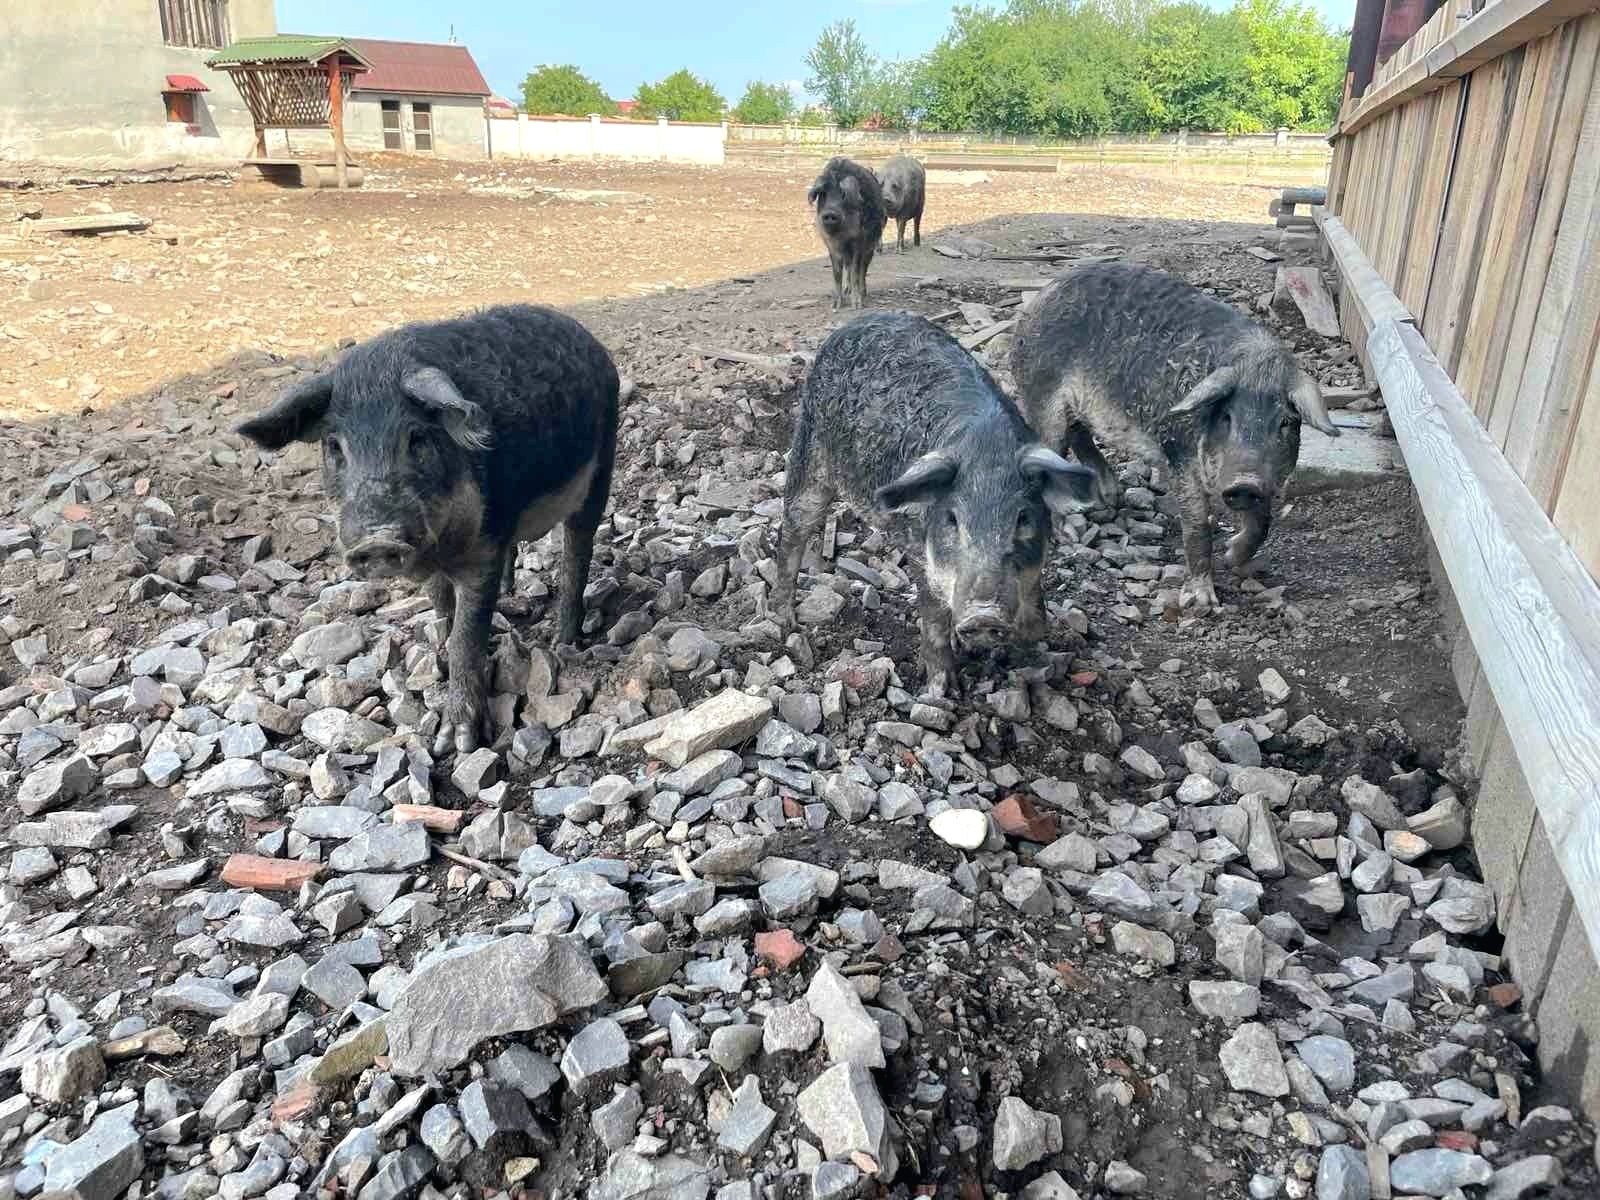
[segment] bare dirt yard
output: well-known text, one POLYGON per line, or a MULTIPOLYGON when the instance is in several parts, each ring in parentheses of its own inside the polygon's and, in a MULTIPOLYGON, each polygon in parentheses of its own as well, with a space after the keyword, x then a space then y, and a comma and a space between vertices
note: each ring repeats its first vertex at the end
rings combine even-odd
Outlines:
MULTIPOLYGON (((802 199, 810 171, 378 164, 359 193, 314 195, 208 182, 3 195, 0 209, 137 211, 156 219, 149 232, 87 239, 0 238, 0 1056, 0 1197, 77 1188, 84 1197, 509 1196, 657 1200, 841 1197, 1209 1198, 1596 1195, 1593 1131, 1532 1062, 1538 1026, 1509 980, 1466 833, 1475 788, 1458 755, 1459 710, 1407 484, 1292 492, 1251 580, 1218 577, 1222 609, 1198 618, 1176 608, 1181 553, 1173 501, 1130 463, 1122 506, 1062 521, 1045 571, 1049 640, 964 666, 962 700, 924 704, 906 553, 845 510, 801 577, 810 622, 786 639, 766 614, 800 359, 840 323, 802 199), (310 448, 262 456, 230 430, 338 346, 399 322, 508 299, 561 303, 597 333, 632 382, 578 649, 550 649, 558 545, 526 545, 496 621, 495 746, 464 761, 429 753, 443 675, 439 623, 416 587, 353 582, 340 564, 310 448)), ((1266 188, 1127 174, 1075 173, 934 186, 921 249, 874 263, 870 304, 918 312, 973 340, 1005 384, 1006 318, 1072 261, 1113 258, 1165 268, 1258 316, 1330 387, 1360 382, 1349 348, 1257 303, 1273 286, 1266 188)))
MULTIPOLYGON (((288 190, 251 180, 0 194, 0 415, 22 418, 112 403, 185 371, 252 348, 300 354, 409 321, 450 315, 481 304, 522 301, 563 305, 601 297, 650 295, 774 268, 820 252, 803 198, 814 172, 808 167, 748 165, 723 169, 621 164, 447 164, 381 158, 370 164, 366 186, 346 193, 288 190), (15 214, 40 207, 51 218, 95 209, 135 212, 155 222, 153 231, 94 238, 23 238, 15 214)), ((924 233, 1005 213, 1066 212, 1263 221, 1271 189, 1076 169, 1061 175, 1003 172, 935 185, 924 233)))

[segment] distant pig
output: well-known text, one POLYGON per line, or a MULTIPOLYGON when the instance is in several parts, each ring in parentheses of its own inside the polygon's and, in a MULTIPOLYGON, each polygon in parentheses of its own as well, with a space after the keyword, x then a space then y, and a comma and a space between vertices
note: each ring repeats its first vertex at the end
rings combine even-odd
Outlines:
POLYGON ((1171 473, 1180 504, 1187 572, 1179 604, 1203 609, 1217 605, 1212 568, 1212 510, 1218 503, 1232 511, 1240 527, 1229 541, 1227 563, 1240 574, 1268 535, 1275 499, 1298 461, 1301 421, 1330 436, 1338 436, 1317 384, 1271 334, 1239 312, 1170 275, 1149 268, 1117 264, 1077 269, 1041 293, 1017 327, 1010 361, 1023 409, 1046 445, 1071 452, 1099 475, 1103 494, 1117 495, 1115 475, 1096 445, 1094 436, 1171 473))
POLYGON ((895 220, 897 233, 896 251, 903 254, 905 247, 904 231, 908 222, 913 223, 913 246, 920 246, 920 223, 925 204, 926 178, 922 163, 904 154, 889 158, 878 173, 887 216, 895 220))
POLYGON ((468 753, 492 740, 486 664, 491 617, 504 585, 510 587, 517 543, 536 540, 564 521, 565 549, 556 640, 576 642, 597 525, 607 503, 613 467, 619 399, 619 377, 607 350, 575 320, 549 309, 518 305, 493 308, 459 319, 403 326, 354 347, 328 370, 294 384, 265 412, 239 426, 238 432, 270 451, 294 441, 322 443, 324 488, 339 504, 337 531, 346 564, 359 576, 376 579, 404 576, 425 582, 436 613, 449 621, 447 697, 435 752, 468 753))
POLYGON ((1092 498, 1095 475, 1037 443, 1021 415, 988 373, 950 336, 920 316, 884 313, 858 317, 826 338, 805 382, 787 466, 784 516, 774 593, 775 618, 789 628, 795 623, 794 590, 807 541, 820 529, 835 498, 842 498, 863 517, 883 527, 906 548, 918 588, 927 694, 942 698, 957 686, 955 648, 992 646, 1008 636, 1023 642, 1038 641, 1046 632, 1040 573, 1052 524, 1047 510, 1068 511, 1092 498))
POLYGON ((868 169, 848 159, 838 156, 829 161, 810 189, 806 200, 816 209, 815 224, 828 250, 834 283, 833 309, 848 307, 861 308, 865 305, 867 272, 882 235, 886 220, 883 197, 877 177, 868 169))

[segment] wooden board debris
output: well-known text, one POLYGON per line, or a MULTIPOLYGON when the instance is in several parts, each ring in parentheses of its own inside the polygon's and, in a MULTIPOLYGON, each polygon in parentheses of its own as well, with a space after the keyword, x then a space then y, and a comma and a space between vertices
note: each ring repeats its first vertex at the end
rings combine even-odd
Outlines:
POLYGON ((969 352, 976 349, 1000 334, 1008 331, 1015 326, 1017 320, 1013 318, 997 322, 964 337, 960 339, 960 345, 969 352))
POLYGON ((131 212, 118 212, 105 214, 89 214, 32 220, 23 223, 24 231, 33 234, 59 233, 82 234, 95 234, 118 231, 140 231, 150 227, 150 220, 131 212))
POLYGON ((784 370, 796 366, 808 366, 815 356, 802 350, 783 355, 767 355, 731 350, 713 349, 692 345, 688 348, 690 353, 713 361, 721 361, 754 366, 770 370, 784 370))
POLYGON ((1265 263, 1275 263, 1281 261, 1281 256, 1263 247, 1251 246, 1243 248, 1245 252, 1265 263))
POLYGON ((454 810, 431 805, 407 804, 394 804, 391 809, 393 823, 420 822, 430 831, 452 835, 459 829, 466 814, 460 810, 454 810))
POLYGON ((1339 337, 1340 328, 1337 310, 1323 284, 1317 267, 1284 267, 1277 269, 1273 303, 1277 307, 1292 302, 1300 311, 1308 328, 1325 337, 1339 337))

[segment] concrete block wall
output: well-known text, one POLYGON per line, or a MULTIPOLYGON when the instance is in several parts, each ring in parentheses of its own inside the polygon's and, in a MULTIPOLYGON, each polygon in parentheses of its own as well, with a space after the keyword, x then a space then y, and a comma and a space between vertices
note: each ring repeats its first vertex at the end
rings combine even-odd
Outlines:
MULTIPOLYGON (((1472 818, 1473 843, 1483 875, 1497 898, 1497 919, 1512 977, 1523 990, 1522 1008, 1536 1020, 1541 1034, 1537 1056, 1551 1086, 1567 1102, 1600 1119, 1600 969, 1536 806, 1534 790, 1523 773, 1513 745, 1463 625, 1439 557, 1429 541, 1429 568, 1439 591, 1441 613, 1451 640, 1452 671, 1467 709, 1464 736, 1466 750, 1480 777, 1472 818)), ((1425 535, 1427 527, 1419 511, 1417 517, 1425 535)))
POLYGON ((496 118, 489 121, 490 151, 493 158, 526 158, 540 160, 566 158, 632 161, 663 161, 702 165, 721 165, 725 162, 727 129, 726 125, 657 121, 632 121, 600 118, 534 117, 519 113, 515 118, 496 118))

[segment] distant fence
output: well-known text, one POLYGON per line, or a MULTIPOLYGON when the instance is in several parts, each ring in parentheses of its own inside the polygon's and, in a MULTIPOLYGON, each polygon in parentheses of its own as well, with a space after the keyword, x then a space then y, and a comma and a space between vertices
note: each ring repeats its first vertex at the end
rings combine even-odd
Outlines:
POLYGON ((629 161, 660 161, 719 166, 725 162, 726 125, 667 121, 664 117, 650 122, 597 117, 534 116, 518 113, 491 116, 487 122, 489 154, 492 158, 563 159, 607 159, 629 161))
POLYGON ((1326 134, 1292 132, 1286 129, 1266 133, 1234 135, 1187 130, 1149 135, 1113 135, 1099 138, 1059 139, 1037 136, 910 130, 873 130, 843 129, 838 126, 728 124, 729 149, 851 150, 866 157, 903 151, 916 153, 1043 154, 1066 159, 1124 157, 1129 161, 1180 159, 1190 157, 1276 157, 1327 162, 1330 150, 1326 134))

